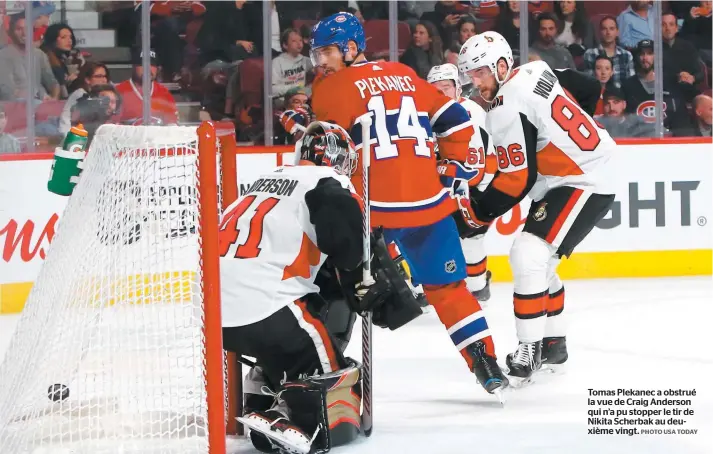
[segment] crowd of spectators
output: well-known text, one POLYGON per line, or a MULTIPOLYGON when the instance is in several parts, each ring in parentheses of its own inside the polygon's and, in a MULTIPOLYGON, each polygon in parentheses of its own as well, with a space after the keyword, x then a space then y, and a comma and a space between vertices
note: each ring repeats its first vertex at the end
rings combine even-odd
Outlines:
MULTIPOLYGON (((6 35, 0 42, 0 152, 18 152, 17 138, 23 136, 23 118, 11 118, 30 96, 36 104, 36 135, 57 139, 62 137, 76 119, 72 114, 75 104, 98 86, 114 85, 119 108, 113 110, 112 122, 140 124, 144 92, 152 92, 151 123, 166 124, 180 121, 175 97, 200 105, 201 118, 234 120, 240 141, 260 143, 265 140, 263 120, 263 78, 266 70, 271 71, 271 98, 274 115, 273 143, 289 143, 294 140, 278 119, 286 109, 309 113, 312 80, 320 76, 308 57, 311 28, 320 18, 343 10, 355 14, 364 25, 367 36, 367 57, 373 60, 389 59, 388 33, 398 33, 398 59, 424 78, 432 66, 456 62, 461 45, 472 35, 491 29, 501 33, 512 47, 519 65, 521 7, 526 3, 517 1, 398 1, 398 30, 388 30, 388 1, 269 1, 269 17, 263 17, 263 2, 239 0, 234 1, 154 1, 151 5, 151 88, 142 87, 141 24, 141 2, 102 2, 102 26, 116 30, 117 45, 132 49, 132 75, 126 80, 113 80, 107 66, 76 47, 77 40, 70 25, 48 22, 55 7, 47 2, 34 2, 33 39, 26 39, 24 13, 11 14, 2 25, 6 35), (269 55, 264 55, 263 26, 270 21, 269 55), (34 74, 28 74, 25 55, 28 48, 34 53, 34 74)), ((556 69, 569 68, 594 76, 602 86, 596 116, 615 137, 654 137, 654 80, 663 78, 664 124, 666 136, 711 136, 711 1, 663 1, 661 23, 655 23, 651 1, 609 2, 563 0, 527 2, 529 61, 540 58, 556 69), (654 28, 661 28, 663 68, 654 67, 654 28)))

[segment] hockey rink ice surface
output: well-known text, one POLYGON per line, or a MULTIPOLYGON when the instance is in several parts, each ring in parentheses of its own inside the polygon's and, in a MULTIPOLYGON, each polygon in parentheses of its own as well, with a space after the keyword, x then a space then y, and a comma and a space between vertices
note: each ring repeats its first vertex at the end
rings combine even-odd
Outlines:
MULTIPOLYGON (((540 373, 533 384, 508 392, 506 405, 502 408, 495 398, 485 393, 469 372, 434 313, 426 314, 400 330, 392 332, 375 327, 373 348, 374 430, 370 438, 361 438, 349 446, 332 449, 335 454, 378 453, 444 453, 448 454, 490 452, 536 454, 639 454, 713 454, 713 349, 711 342, 713 311, 713 278, 703 277, 566 281, 565 309, 569 321, 568 348, 570 357, 565 371, 557 374, 540 373), (597 435, 588 434, 588 411, 600 408, 691 409, 695 414, 675 416, 686 421, 683 425, 651 426, 662 431, 697 430, 697 434, 597 435), (589 390, 616 390, 620 388, 642 390, 696 389, 696 397, 668 397, 672 399, 691 399, 691 406, 616 406, 588 405, 588 399, 614 399, 618 397, 589 396, 589 390)), ((500 364, 516 346, 511 283, 492 284, 492 296, 485 308, 500 364)), ((0 356, 4 354, 18 316, 1 316, 0 321, 0 356)), ((361 323, 358 319, 347 355, 360 359, 361 323)), ((230 453, 257 453, 246 439, 230 439, 230 453)), ((604 429, 633 426, 598 426, 604 429)))

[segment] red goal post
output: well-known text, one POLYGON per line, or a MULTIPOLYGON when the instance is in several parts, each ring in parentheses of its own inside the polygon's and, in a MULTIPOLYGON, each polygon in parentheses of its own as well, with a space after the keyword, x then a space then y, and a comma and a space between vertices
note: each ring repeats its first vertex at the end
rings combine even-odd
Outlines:
MULTIPOLYGON (((242 433, 236 418, 243 411, 242 371, 235 355, 223 353, 220 289, 219 218, 222 211, 239 197, 239 178, 243 184, 282 163, 292 147, 238 147, 232 123, 205 122, 197 126, 102 126, 94 137, 83 162, 83 171, 72 195, 62 205, 61 218, 20 315, 0 369, 0 452, 28 454, 40 449, 109 452, 134 445, 146 452, 224 454, 230 441, 225 435, 242 433), (272 157, 253 160, 242 155, 266 154, 272 157)), ((0 161, 46 161, 28 166, 48 170, 54 154, 37 153, 0 161)), ((34 182, 41 194, 46 183, 40 178, 34 182)))
MULTIPOLYGON (((201 148, 199 155, 206 157, 220 153, 221 199, 221 209, 224 210, 239 197, 238 155, 275 155, 275 166, 280 166, 286 163, 283 155, 294 152, 294 146, 252 146, 238 147, 233 122, 224 122, 203 122, 198 129, 199 144, 201 148)), ((242 367, 235 354, 227 351, 225 358, 227 393, 224 400, 227 404, 227 414, 226 431, 228 435, 243 434, 243 426, 237 423, 236 417, 242 414, 243 406, 242 383, 242 367)), ((216 237, 215 243, 217 248, 218 220, 215 224, 215 231, 209 234, 216 237)), ((218 326, 214 320, 209 320, 206 312, 206 325, 213 326, 218 326)), ((217 300, 209 303, 220 308, 220 295, 217 295, 217 300)), ((217 264, 215 270, 210 271, 211 275, 218 276, 217 264)), ((216 251, 211 251, 211 256, 218 256, 216 251)), ((201 167, 205 166, 201 160, 201 167)), ((204 218, 209 222, 208 216, 204 218)), ((208 295, 206 291, 206 300, 208 295)))

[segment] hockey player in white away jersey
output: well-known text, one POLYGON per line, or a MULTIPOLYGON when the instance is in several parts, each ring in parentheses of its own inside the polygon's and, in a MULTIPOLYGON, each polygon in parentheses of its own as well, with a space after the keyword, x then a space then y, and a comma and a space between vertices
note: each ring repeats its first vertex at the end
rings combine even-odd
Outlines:
MULTIPOLYGON (((251 438, 256 448, 265 452, 277 452, 275 440, 288 440, 288 445, 319 449, 346 443, 356 438, 360 430, 361 366, 355 361, 345 358, 335 344, 323 322, 307 305, 306 295, 320 291, 313 281, 327 258, 338 268, 346 270, 357 269, 362 259, 362 207, 349 178, 356 165, 356 154, 352 140, 341 127, 322 122, 310 125, 303 140, 297 147, 302 159, 297 167, 282 167, 260 177, 251 188, 226 210, 220 225, 220 267, 224 347, 241 355, 255 357, 269 388, 275 393, 274 405, 269 410, 249 412, 240 420, 252 429, 251 438)), ((246 379, 245 394, 261 394, 261 384, 246 379)), ((260 374, 251 372, 250 378, 257 378, 260 374)))
POLYGON ((607 213, 614 199, 609 159, 616 146, 613 140, 571 97, 551 68, 544 61, 535 61, 513 69, 512 51, 504 38, 496 32, 486 32, 470 38, 462 47, 458 62, 460 72, 477 87, 481 95, 488 103, 486 128, 491 133, 498 160, 498 172, 475 206, 472 215, 481 230, 528 195, 533 200, 523 231, 514 241, 510 254, 510 262, 514 278, 514 307, 519 344, 515 353, 508 355, 506 362, 511 376, 527 379, 544 364, 562 364, 567 358, 563 319, 564 287, 556 272, 561 257, 570 255, 575 248, 607 213))
MULTIPOLYGON (((465 187, 460 188, 464 191, 460 196, 465 203, 470 203, 470 199, 477 199, 493 179, 496 164, 495 153, 489 134, 485 128, 486 112, 476 102, 461 96, 462 91, 458 69, 455 65, 448 63, 435 66, 428 72, 427 81, 447 96, 457 101, 465 108, 474 124, 476 132, 471 138, 470 144, 469 163, 480 172, 469 181, 467 192, 465 187)), ((461 243, 466 261, 467 273, 466 283, 469 291, 481 302, 487 301, 490 296, 489 282, 491 273, 487 269, 487 258, 484 242, 484 234, 471 235, 460 212, 456 212, 454 216, 461 235, 461 243)))

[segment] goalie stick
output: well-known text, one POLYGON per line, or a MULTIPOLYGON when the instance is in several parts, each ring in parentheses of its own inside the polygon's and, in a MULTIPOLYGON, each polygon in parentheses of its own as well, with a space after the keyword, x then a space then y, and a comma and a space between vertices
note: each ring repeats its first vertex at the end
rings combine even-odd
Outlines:
MULTIPOLYGON (((371 246, 370 241, 371 237, 370 216, 369 185, 370 145, 371 112, 360 118, 362 137, 362 151, 361 155, 363 192, 362 196, 364 204, 363 231, 363 275, 362 280, 364 285, 372 285, 374 282, 371 271, 371 246)), ((373 424, 372 389, 372 312, 367 312, 362 315, 362 401, 363 405, 362 418, 362 427, 364 435, 368 437, 372 434, 373 424)))

